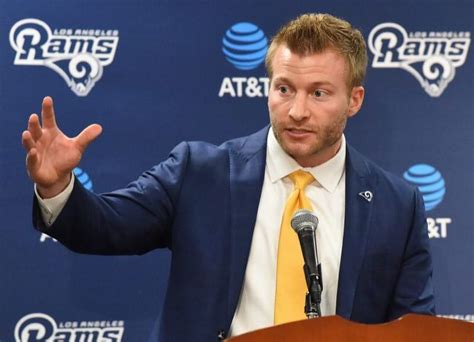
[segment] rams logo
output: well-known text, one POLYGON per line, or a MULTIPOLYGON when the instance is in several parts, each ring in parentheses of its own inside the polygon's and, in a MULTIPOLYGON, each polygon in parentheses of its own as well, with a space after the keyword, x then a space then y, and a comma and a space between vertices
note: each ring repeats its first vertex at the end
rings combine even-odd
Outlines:
POLYGON ((18 21, 11 29, 9 36, 10 44, 16 52, 14 63, 16 65, 46 66, 58 73, 77 96, 86 96, 102 76, 104 67, 112 63, 118 46, 119 39, 117 30, 62 29, 52 31, 46 23, 37 19, 29 18, 18 21))
POLYGON ((470 44, 470 32, 412 32, 408 33, 403 27, 395 23, 382 23, 373 28, 369 35, 368 41, 369 49, 374 55, 372 63, 373 68, 400 68, 405 70, 415 77, 426 92, 433 97, 439 97, 454 78, 456 69, 465 63, 470 44))

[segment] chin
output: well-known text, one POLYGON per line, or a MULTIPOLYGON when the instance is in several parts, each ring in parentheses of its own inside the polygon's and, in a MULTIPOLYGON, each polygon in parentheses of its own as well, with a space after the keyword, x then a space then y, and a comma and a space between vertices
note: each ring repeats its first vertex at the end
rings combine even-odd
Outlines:
POLYGON ((291 146, 285 145, 281 147, 283 147, 284 151, 294 159, 296 160, 305 159, 309 157, 313 154, 306 146, 291 146))

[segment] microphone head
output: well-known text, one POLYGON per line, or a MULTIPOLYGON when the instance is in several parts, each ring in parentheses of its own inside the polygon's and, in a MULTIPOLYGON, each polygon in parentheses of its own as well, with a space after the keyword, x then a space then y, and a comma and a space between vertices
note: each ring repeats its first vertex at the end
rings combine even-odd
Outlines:
POLYGON ((293 229, 297 232, 306 227, 310 227, 312 229, 316 230, 319 221, 315 214, 312 212, 306 209, 301 209, 297 211, 296 211, 291 220, 291 225, 293 229))

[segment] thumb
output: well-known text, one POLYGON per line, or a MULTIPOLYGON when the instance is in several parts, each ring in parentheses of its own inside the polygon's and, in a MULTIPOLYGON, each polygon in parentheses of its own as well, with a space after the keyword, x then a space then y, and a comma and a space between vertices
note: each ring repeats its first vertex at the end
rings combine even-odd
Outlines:
POLYGON ((100 125, 96 124, 92 124, 85 128, 78 136, 74 138, 81 152, 84 152, 88 145, 93 141, 100 135, 102 131, 102 127, 100 125))

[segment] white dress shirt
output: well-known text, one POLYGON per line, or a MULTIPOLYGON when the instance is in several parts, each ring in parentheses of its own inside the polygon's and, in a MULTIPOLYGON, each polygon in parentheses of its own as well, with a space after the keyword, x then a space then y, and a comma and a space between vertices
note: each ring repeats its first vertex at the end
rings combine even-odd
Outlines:
MULTIPOLYGON (((335 315, 337 290, 344 229, 345 197, 345 169, 346 143, 343 135, 341 147, 333 158, 321 165, 311 168, 303 168, 283 150, 275 138, 271 128, 267 138, 267 151, 264 181, 243 286, 228 336, 235 336, 250 331, 274 325, 274 311, 276 276, 276 266, 280 228, 285 204, 293 188, 293 184, 287 176, 297 170, 302 169, 311 173, 316 181, 306 187, 305 193, 311 202, 315 213, 320 221, 316 232, 318 253, 322 268, 323 287, 321 305, 321 315, 335 315)), ((48 227, 53 224, 63 208, 73 189, 74 174, 70 183, 62 193, 51 199, 42 199, 34 187, 44 221, 48 227)))
POLYGON ((267 138, 267 153, 264 180, 251 247, 244 280, 239 302, 230 328, 229 335, 234 336, 250 331, 274 325, 274 311, 278 246, 281 222, 286 202, 293 189, 293 183, 287 176, 293 172, 302 169, 312 174, 316 181, 306 187, 305 193, 311 202, 315 213, 319 220, 319 224, 316 233, 318 253, 322 268, 323 287, 321 305, 321 315, 335 315, 339 272, 343 238, 345 206, 345 167, 346 145, 344 136, 341 147, 334 157, 321 165, 311 168, 303 168, 283 150, 275 138, 271 128, 267 138))
POLYGON ((34 189, 39 205, 43 220, 46 226, 51 226, 59 215, 66 203, 73 190, 74 180, 75 177, 72 171, 70 182, 63 192, 52 198, 46 199, 42 199, 38 192, 35 183, 34 189))

